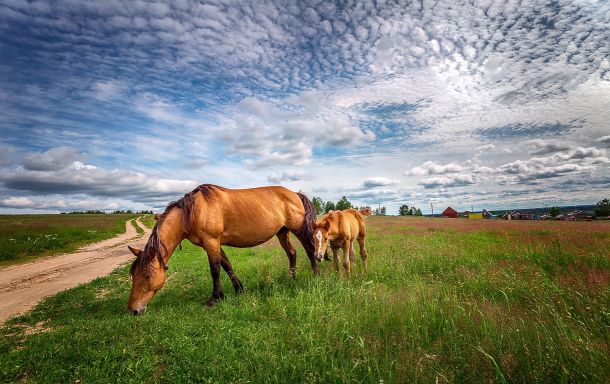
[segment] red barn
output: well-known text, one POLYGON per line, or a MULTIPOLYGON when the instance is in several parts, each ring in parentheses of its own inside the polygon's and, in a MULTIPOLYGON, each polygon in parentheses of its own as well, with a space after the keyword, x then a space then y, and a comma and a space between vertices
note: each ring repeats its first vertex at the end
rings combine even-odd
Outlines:
POLYGON ((442 217, 445 218, 457 218, 458 216, 458 212, 450 207, 448 207, 444 212, 443 210, 442 217))

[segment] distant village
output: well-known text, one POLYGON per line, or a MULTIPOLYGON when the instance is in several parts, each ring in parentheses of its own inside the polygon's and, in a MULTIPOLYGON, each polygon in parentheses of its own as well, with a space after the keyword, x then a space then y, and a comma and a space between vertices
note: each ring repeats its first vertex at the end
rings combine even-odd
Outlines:
POLYGON ((475 212, 465 211, 461 213, 449 207, 443 211, 442 218, 457 218, 480 219, 493 219, 516 220, 545 220, 568 221, 585 220, 610 219, 610 216, 596 217, 582 210, 575 210, 567 214, 562 214, 560 213, 555 215, 549 214, 541 215, 533 213, 524 213, 517 211, 507 212, 499 216, 492 213, 484 209, 480 212, 475 212))

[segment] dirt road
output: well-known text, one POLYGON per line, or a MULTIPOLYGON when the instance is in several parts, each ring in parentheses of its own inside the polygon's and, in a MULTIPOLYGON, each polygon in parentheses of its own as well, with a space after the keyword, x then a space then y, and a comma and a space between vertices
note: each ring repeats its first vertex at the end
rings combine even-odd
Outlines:
POLYGON ((96 278, 106 275, 121 265, 132 260, 135 256, 127 249, 127 245, 142 249, 152 231, 137 219, 136 224, 144 230, 144 234, 139 235, 130 221, 126 222, 126 232, 114 238, 82 247, 76 252, 37 260, 33 262, 0 269, 0 324, 10 318, 23 313, 31 308, 44 298, 66 289, 88 282, 96 278))

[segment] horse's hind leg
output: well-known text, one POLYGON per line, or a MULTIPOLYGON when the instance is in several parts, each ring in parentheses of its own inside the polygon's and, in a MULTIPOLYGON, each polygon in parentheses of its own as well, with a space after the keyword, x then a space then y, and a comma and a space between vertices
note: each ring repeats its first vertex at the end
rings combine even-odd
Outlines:
POLYGON ((354 244, 354 240, 352 240, 350 246, 350 256, 349 254, 350 261, 352 268, 355 264, 355 255, 354 244))
POLYGON ((285 251, 287 255, 289 262, 289 269, 291 277, 296 277, 296 251, 291 241, 290 236, 290 231, 284 226, 276 235, 282 247, 285 251))
POLYGON ((357 240, 359 244, 360 251, 360 255, 363 263, 363 270, 366 271, 367 267, 367 260, 368 256, 365 244, 365 240, 364 236, 360 236, 357 240))
POLYGON ((221 247, 221 257, 220 262, 223 269, 227 274, 231 280, 235 290, 236 295, 243 292, 243 287, 242 283, 238 278, 234 272, 231 264, 223 249, 221 247))
POLYGON ((345 270, 347 278, 348 277, 350 277, 351 271, 351 267, 349 257, 350 253, 351 243, 349 240, 345 240, 342 246, 343 250, 343 266, 345 270))

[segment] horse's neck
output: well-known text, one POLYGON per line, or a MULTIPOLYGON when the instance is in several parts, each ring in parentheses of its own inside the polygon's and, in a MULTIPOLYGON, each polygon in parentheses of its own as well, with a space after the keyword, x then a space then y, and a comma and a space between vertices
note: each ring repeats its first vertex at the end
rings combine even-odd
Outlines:
POLYGON ((159 236, 167 248, 167 252, 164 257, 166 264, 175 249, 185 237, 182 224, 183 214, 181 209, 173 209, 167 216, 159 229, 159 236))

